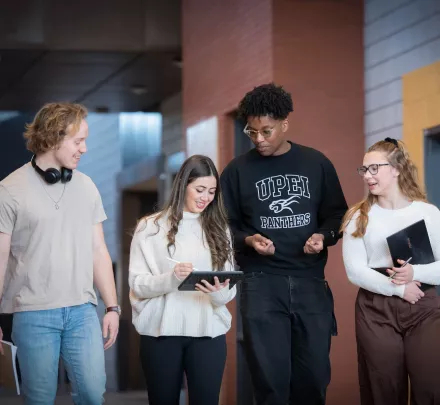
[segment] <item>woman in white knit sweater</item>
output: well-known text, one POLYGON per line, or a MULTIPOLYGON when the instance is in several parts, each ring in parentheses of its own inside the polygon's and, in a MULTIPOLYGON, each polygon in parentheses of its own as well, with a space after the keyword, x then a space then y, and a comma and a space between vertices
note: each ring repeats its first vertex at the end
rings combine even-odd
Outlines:
POLYGON ((228 271, 233 269, 233 250, 221 193, 218 173, 211 159, 205 156, 195 155, 185 161, 175 179, 170 198, 164 209, 159 213, 142 219, 137 226, 131 245, 129 273, 130 298, 132 306, 133 325, 141 336, 140 357, 146 380, 150 405, 178 405, 183 376, 186 375, 191 405, 218 405, 219 395, 226 357, 226 342, 225 335, 231 325, 231 316, 225 305, 236 295, 236 287, 229 288, 229 279, 221 284, 216 277, 214 286, 205 281, 198 285, 195 292, 179 291, 178 286, 195 268, 199 270, 228 271))
POLYGON ((389 138, 371 146, 364 158, 363 165, 358 170, 369 190, 367 197, 348 211, 343 224, 343 257, 349 280, 360 288, 356 303, 355 316, 358 351, 360 391, 362 405, 408 405, 408 376, 411 388, 411 404, 423 405, 440 404, 440 343, 440 301, 435 286, 440 284, 440 211, 433 205, 429 204, 417 180, 417 171, 402 142, 389 138), (398 267, 394 267, 386 239, 390 235, 421 220, 425 221, 433 251, 435 261, 429 264, 405 263, 406 257, 400 258, 398 267))

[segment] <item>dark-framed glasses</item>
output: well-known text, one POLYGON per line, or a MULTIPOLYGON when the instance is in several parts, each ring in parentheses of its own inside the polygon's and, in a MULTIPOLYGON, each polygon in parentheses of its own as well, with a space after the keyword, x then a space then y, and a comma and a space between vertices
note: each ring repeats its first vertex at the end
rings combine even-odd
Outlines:
POLYGON ((388 166, 391 164, 387 163, 382 163, 384 164, 372 164, 368 166, 362 166, 357 169, 358 174, 363 177, 364 177, 367 171, 369 171, 371 175, 375 175, 378 173, 379 167, 384 166, 388 166))
POLYGON ((248 137, 252 139, 256 139, 258 136, 258 134, 262 134, 260 135, 265 139, 270 137, 273 133, 275 129, 275 127, 270 128, 266 128, 260 131, 253 129, 248 128, 248 125, 246 125, 243 131, 248 137))

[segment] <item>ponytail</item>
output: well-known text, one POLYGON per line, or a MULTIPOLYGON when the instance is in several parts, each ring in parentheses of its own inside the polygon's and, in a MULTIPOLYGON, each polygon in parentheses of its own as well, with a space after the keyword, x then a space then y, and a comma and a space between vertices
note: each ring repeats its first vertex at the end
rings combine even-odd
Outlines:
POLYGON ((378 198, 370 193, 367 197, 361 201, 353 205, 346 213, 342 221, 340 232, 344 232, 346 228, 356 213, 360 213, 359 214, 356 220, 356 228, 352 235, 354 237, 363 237, 366 231, 369 219, 368 214, 372 206, 378 198))

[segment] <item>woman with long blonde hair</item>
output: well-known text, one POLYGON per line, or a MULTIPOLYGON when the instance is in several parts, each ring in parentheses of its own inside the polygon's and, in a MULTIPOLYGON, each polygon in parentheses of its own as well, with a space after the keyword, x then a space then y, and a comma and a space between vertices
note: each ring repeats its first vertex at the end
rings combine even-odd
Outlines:
POLYGON ((368 196, 349 209, 343 221, 343 258, 349 281, 360 287, 356 301, 355 318, 358 353, 361 405, 408 405, 408 376, 411 384, 411 404, 417 405, 440 404, 440 385, 438 379, 440 375, 440 301, 435 286, 440 284, 440 210, 426 201, 426 196, 417 179, 417 170, 402 142, 388 137, 370 147, 364 157, 363 164, 358 170, 368 188, 368 196), (421 220, 425 222, 433 250, 435 261, 429 264, 405 264, 406 257, 398 259, 399 267, 394 267, 386 237, 421 220), (422 283, 429 287, 421 289, 422 283), (385 272, 375 271, 385 268, 385 272))

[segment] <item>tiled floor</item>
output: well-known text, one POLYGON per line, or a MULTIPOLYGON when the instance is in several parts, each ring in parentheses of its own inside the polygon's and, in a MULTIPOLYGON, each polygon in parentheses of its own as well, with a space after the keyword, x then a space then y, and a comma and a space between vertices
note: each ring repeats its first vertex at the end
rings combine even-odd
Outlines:
MULTIPOLYGON (((107 393, 105 396, 105 405, 148 405, 147 396, 145 392, 130 392, 128 393, 107 393)), ((4 397, 0 396, 0 405, 22 405, 22 398, 18 397, 4 397)), ((55 405, 73 405, 70 396, 66 395, 57 397, 55 405)))

